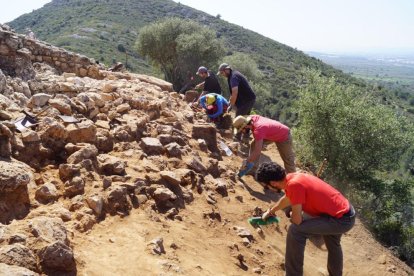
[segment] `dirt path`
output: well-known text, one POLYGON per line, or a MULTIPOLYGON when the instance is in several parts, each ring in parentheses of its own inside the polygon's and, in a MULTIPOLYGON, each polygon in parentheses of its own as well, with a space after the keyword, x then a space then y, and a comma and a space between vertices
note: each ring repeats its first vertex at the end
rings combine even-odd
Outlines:
MULTIPOLYGON (((228 197, 220 198, 215 211, 221 215, 221 221, 204 218, 202 213, 210 213, 213 207, 206 202, 204 193, 200 195, 196 194, 193 202, 180 211, 182 221, 167 220, 161 215, 156 213, 147 205, 132 211, 131 215, 125 218, 111 217, 95 226, 91 232, 77 235, 74 240, 76 258, 78 262, 78 275, 98 275, 254 275, 259 272, 264 275, 284 275, 283 265, 285 246, 285 239, 288 222, 281 212, 282 222, 276 227, 275 225, 263 227, 263 233, 260 234, 246 222, 255 207, 266 208, 273 201, 277 199, 277 195, 271 192, 264 192, 260 185, 249 175, 244 185, 238 184, 228 197), (245 245, 234 229, 235 226, 244 227, 250 231, 255 239, 251 244, 245 245), (154 255, 148 243, 158 237, 162 237, 166 254, 154 255), (240 253, 246 261, 241 265, 237 258, 240 253)), ((393 256, 375 241, 358 220, 355 227, 343 237, 344 263, 344 275, 414 275, 413 271, 393 256)), ((305 254, 305 275, 327 275, 326 266, 327 253, 308 242, 305 254)), ((278 156, 274 154, 274 149, 270 146, 268 154, 274 160, 278 160, 278 156)))

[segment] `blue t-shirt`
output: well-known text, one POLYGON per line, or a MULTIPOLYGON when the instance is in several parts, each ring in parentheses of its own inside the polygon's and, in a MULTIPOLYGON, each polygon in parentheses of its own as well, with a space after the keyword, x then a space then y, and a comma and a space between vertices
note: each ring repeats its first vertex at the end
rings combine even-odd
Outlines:
MULTIPOLYGON (((218 94, 214 93, 210 93, 209 95, 214 95, 216 99, 214 103, 212 104, 217 106, 217 112, 216 112, 213 114, 208 114, 208 117, 213 119, 220 116, 222 114, 223 114, 224 109, 224 105, 229 105, 229 102, 222 96, 218 94)), ((206 97, 207 95, 205 95, 200 98, 200 104, 201 104, 203 108, 207 110, 206 99, 206 97)))
POLYGON ((240 107, 247 103, 252 101, 256 99, 256 96, 254 92, 251 88, 245 76, 240 73, 241 72, 236 71, 232 71, 230 76, 228 78, 228 83, 230 91, 230 94, 232 94, 232 88, 234 87, 238 87, 238 95, 235 103, 236 107, 240 107))

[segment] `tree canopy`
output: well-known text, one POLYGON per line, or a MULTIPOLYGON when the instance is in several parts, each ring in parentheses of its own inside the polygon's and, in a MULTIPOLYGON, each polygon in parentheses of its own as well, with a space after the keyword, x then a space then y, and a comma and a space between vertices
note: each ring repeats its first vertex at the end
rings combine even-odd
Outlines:
POLYGON ((305 73, 304 85, 300 91, 298 100, 295 106, 299 116, 299 124, 294 133, 294 137, 297 142, 296 152, 302 165, 320 164, 325 157, 329 162, 324 176, 348 195, 367 224, 381 240, 391 246, 395 246, 401 258, 410 263, 414 263, 413 214, 414 203, 412 194, 414 182, 411 177, 397 174, 401 162, 411 162, 411 159, 401 161, 402 157, 413 142, 413 126, 407 119, 397 114, 396 110, 378 103, 370 92, 354 86, 340 84, 335 78, 321 77, 318 71, 310 70, 305 73))
POLYGON ((172 83, 176 91, 179 91, 191 78, 200 65, 209 66, 215 66, 224 53, 224 47, 221 41, 216 38, 215 32, 194 22, 177 18, 169 18, 149 25, 141 29, 136 45, 140 54, 150 58, 154 64, 158 66, 164 75, 166 80, 172 83))

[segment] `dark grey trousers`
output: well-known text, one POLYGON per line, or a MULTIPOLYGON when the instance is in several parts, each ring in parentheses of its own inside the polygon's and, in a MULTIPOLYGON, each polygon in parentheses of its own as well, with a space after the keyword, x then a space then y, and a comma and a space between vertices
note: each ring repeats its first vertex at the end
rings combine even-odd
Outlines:
POLYGON ((303 275, 304 253, 306 243, 306 239, 313 235, 322 235, 324 239, 328 252, 328 257, 327 268, 330 276, 338 276, 342 275, 343 265, 343 255, 341 245, 340 243, 342 234, 350 230, 353 226, 355 222, 355 214, 352 216, 344 216, 338 219, 333 217, 327 216, 313 218, 303 221, 300 225, 292 224, 289 228, 286 241, 285 267, 287 276, 298 276, 303 275))
POLYGON ((237 110, 236 111, 236 117, 240 115, 250 115, 250 113, 255 103, 255 99, 253 100, 248 102, 240 106, 236 106, 237 110))

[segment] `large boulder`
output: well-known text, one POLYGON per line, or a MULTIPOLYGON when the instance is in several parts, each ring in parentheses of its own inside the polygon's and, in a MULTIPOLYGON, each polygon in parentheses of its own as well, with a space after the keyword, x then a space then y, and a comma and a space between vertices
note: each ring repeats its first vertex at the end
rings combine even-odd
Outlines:
POLYGON ((41 107, 47 104, 48 102, 52 97, 51 95, 43 93, 37 93, 31 97, 29 102, 29 106, 34 107, 41 107))
POLYGON ((83 144, 79 147, 80 149, 76 151, 67 158, 67 163, 72 164, 77 164, 83 161, 84 160, 89 159, 94 160, 96 157, 98 153, 98 149, 93 145, 89 144, 83 144))
POLYGON ((6 78, 2 71, 1 70, 0 68, 0 94, 4 94, 3 93, 6 87, 6 78))
POLYGON ((50 182, 48 182, 39 187, 36 191, 35 195, 35 199, 40 202, 45 204, 51 202, 55 201, 59 196, 58 190, 54 184, 50 182))
POLYGON ((151 155, 162 155, 164 152, 164 148, 159 139, 155 138, 147 137, 143 137, 140 143, 140 145, 141 147, 146 154, 151 155))
POLYGON ((0 275, 4 275, 23 276, 39 276, 39 274, 28 269, 23 267, 13 265, 9 265, 4 263, 0 263, 0 275))
POLYGON ((89 120, 85 120, 77 124, 72 124, 68 125, 66 129, 68 134, 67 138, 67 142, 72 143, 95 143, 96 139, 96 137, 97 129, 93 122, 89 120))
POLYGON ((155 85, 162 89, 162 90, 172 92, 173 90, 173 85, 170 83, 165 81, 151 76, 143 75, 136 75, 136 76, 140 81, 155 85))
POLYGON ((198 173, 203 174, 201 175, 206 175, 207 173, 207 169, 199 158, 195 157, 190 160, 186 162, 187 166, 191 169, 198 173))
POLYGON ((167 201, 173 201, 178 198, 177 197, 170 189, 162 187, 159 187, 155 189, 155 190, 152 194, 152 196, 154 199, 158 204, 163 203, 167 201))
POLYGON ((174 142, 165 146, 166 152, 167 150, 167 155, 170 157, 175 157, 181 159, 183 153, 181 147, 181 146, 174 142))
POLYGON ((80 170, 81 166, 78 164, 73 164, 69 163, 71 164, 63 164, 59 165, 59 176, 62 181, 64 181, 68 180, 72 178, 76 175, 80 175, 80 170))
POLYGON ((129 214, 129 212, 132 208, 132 205, 129 198, 126 187, 119 185, 111 185, 107 190, 105 194, 106 195, 104 208, 106 212, 110 213, 111 215, 115 215, 118 213, 125 214, 129 214))
POLYGON ((0 247, 0 263, 4 263, 10 265, 14 265, 22 267, 34 271, 38 271, 36 257, 30 249, 23 245, 18 243, 14 243, 16 244, 7 245, 0 247))
POLYGON ((219 152, 217 145, 217 136, 216 134, 217 132, 215 127, 209 124, 201 124, 197 125, 193 125, 192 132, 192 138, 196 139, 203 139, 206 141, 208 149, 212 152, 219 152))
POLYGON ((14 191, 20 187, 25 186, 30 182, 32 176, 30 172, 30 168, 22 163, 18 162, 12 162, 4 161, 0 160, 0 193, 5 193, 14 191))
POLYGON ((98 163, 98 167, 101 173, 107 175, 121 175, 125 174, 126 163, 127 162, 120 159, 110 155, 105 154, 101 154, 97 157, 98 163))
POLYGON ((58 241, 68 245, 69 241, 67 235, 67 231, 64 223, 62 219, 54 217, 54 218, 44 216, 40 216, 30 220, 28 223, 32 235, 40 241, 43 241, 49 243, 58 241))
POLYGON ((10 158, 11 154, 12 154, 11 141, 13 134, 9 128, 4 124, 0 123, 0 157, 6 158, 10 158))
POLYGON ((163 180, 164 179, 168 183, 174 185, 172 186, 177 186, 181 184, 181 180, 180 176, 177 176, 174 172, 170 171, 161 171, 160 174, 163 180))
POLYGON ((39 262, 45 272, 49 272, 48 274, 58 275, 60 271, 71 271, 75 270, 76 266, 74 255, 72 249, 65 244, 59 241, 55 242, 55 243, 48 245, 44 247, 38 252, 39 262))
POLYGON ((65 190, 64 195, 68 197, 71 197, 82 194, 84 193, 85 183, 82 177, 78 176, 76 176, 71 179, 65 182, 65 190))

